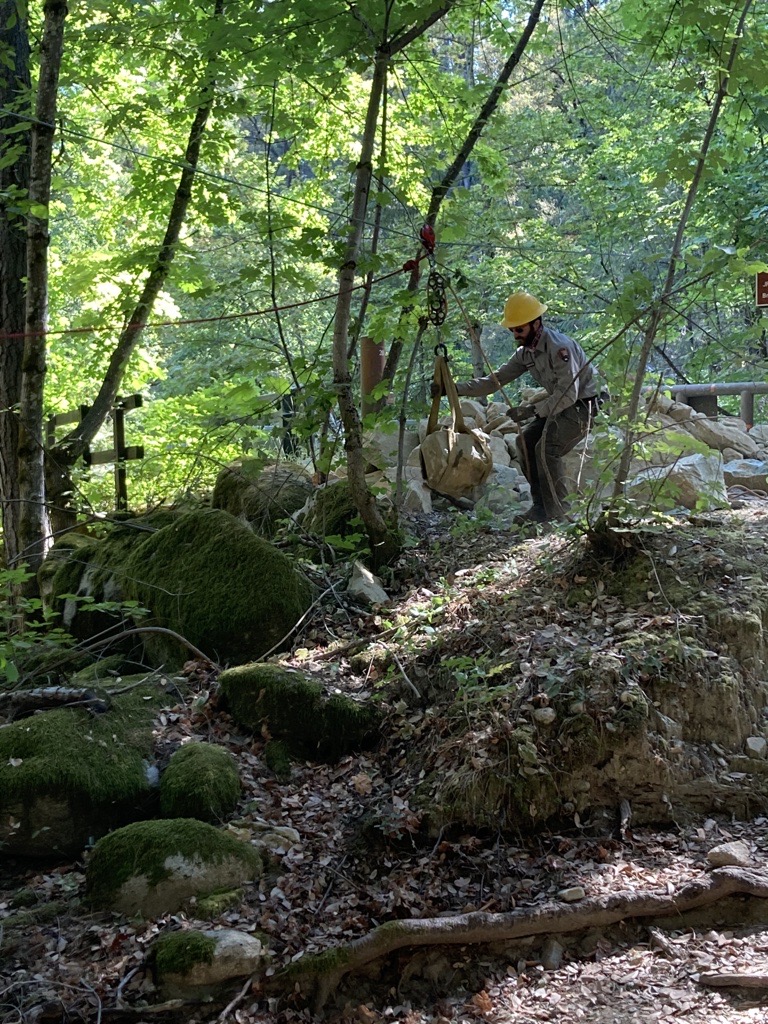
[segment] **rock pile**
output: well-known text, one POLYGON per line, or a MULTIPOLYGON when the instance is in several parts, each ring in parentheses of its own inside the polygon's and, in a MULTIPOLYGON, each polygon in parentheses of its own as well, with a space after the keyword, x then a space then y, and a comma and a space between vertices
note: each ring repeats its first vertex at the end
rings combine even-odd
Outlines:
MULTIPOLYGON (((744 420, 733 417, 712 419, 683 403, 675 402, 662 394, 653 394, 648 400, 644 429, 638 439, 627 490, 636 500, 647 500, 663 507, 708 508, 725 508, 742 495, 757 492, 759 496, 768 492, 768 424, 758 424, 749 431, 744 420)), ((583 492, 597 485, 600 459, 592 457, 602 447, 610 446, 612 429, 609 423, 598 423, 591 435, 566 457, 566 472, 572 489, 583 492)), ((619 446, 619 434, 613 438, 614 446, 619 446)))
MULTIPOLYGON (((648 399, 643 428, 639 431, 627 491, 634 499, 665 508, 725 508, 743 492, 768 493, 768 423, 748 428, 743 420, 733 417, 713 419, 659 393, 648 399)), ((494 466, 489 480, 472 494, 476 508, 488 507, 497 515, 510 518, 530 505, 530 489, 520 467, 516 443, 518 425, 507 417, 505 404, 491 401, 486 407, 480 401, 464 398, 460 405, 467 426, 477 431, 490 447, 494 466)), ((616 472, 611 473, 611 450, 615 469, 622 442, 621 432, 610 423, 610 413, 599 416, 589 437, 563 459, 570 490, 599 497, 611 491, 616 472)), ((409 424, 403 435, 403 504, 406 509, 431 512, 434 494, 424 482, 419 447, 426 435, 427 418, 409 424)), ((387 492, 395 484, 399 440, 397 432, 375 431, 366 437, 366 454, 376 473, 369 476, 369 483, 387 492)), ((530 387, 522 391, 521 402, 533 402, 544 393, 530 387)), ((450 426, 449 415, 440 420, 440 426, 450 426)))

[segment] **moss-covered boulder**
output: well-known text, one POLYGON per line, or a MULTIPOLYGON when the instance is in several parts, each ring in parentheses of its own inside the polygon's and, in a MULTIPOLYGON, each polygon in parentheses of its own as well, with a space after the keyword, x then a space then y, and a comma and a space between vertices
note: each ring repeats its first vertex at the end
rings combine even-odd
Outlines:
MULTIPOLYGON (((220 662, 243 662, 257 658, 282 640, 311 604, 311 588, 292 562, 272 545, 257 536, 238 519, 221 510, 201 509, 178 514, 166 511, 120 524, 104 539, 79 548, 59 566, 52 580, 52 606, 65 616, 65 625, 79 636, 92 634, 91 629, 104 624, 89 621, 66 594, 92 598, 97 602, 131 600, 152 614, 142 625, 166 626, 220 662)), ((143 639, 148 660, 170 667, 180 665, 188 656, 188 649, 166 634, 146 633, 143 639)), ((124 618, 129 609, 121 608, 115 614, 124 618)))
POLYGON ((255 458, 243 458, 229 465, 218 474, 212 497, 212 505, 242 519, 258 534, 268 538, 274 535, 277 524, 302 508, 315 489, 310 475, 302 466, 286 462, 265 466, 263 460, 255 458))
POLYGON ((341 695, 326 696, 319 684, 300 673, 273 664, 256 663, 239 666, 222 673, 219 679, 220 689, 237 721, 258 734, 265 725, 272 737, 284 740, 293 753, 305 758, 332 762, 353 751, 372 747, 378 741, 381 713, 376 706, 341 695))
POLYGON ((221 820, 234 810, 240 797, 241 785, 235 762, 230 752, 209 743, 197 742, 185 745, 174 753, 160 780, 160 803, 162 815, 169 818, 189 817, 211 822, 221 820))
MULTIPOLYGON (((301 523, 305 532, 331 544, 340 544, 346 550, 363 550, 369 542, 366 535, 366 530, 347 480, 339 480, 316 490, 301 523)), ((375 569, 392 563, 402 550, 403 538, 398 526, 396 509, 386 495, 379 493, 377 500, 379 509, 387 529, 386 534, 369 553, 371 565, 375 569)), ((378 474, 370 474, 366 484, 375 492, 383 490, 389 492, 392 487, 378 474)))
POLYGON ((82 709, 68 708, 46 711, 0 728, 0 853, 7 855, 38 857, 66 857, 79 854, 90 839, 153 810, 156 795, 149 764, 152 754, 152 723, 158 695, 146 687, 110 699, 110 711, 93 715, 82 709))
POLYGON ((256 974, 268 965, 269 957, 262 942, 257 936, 231 929, 201 931, 189 930, 169 932, 159 936, 152 946, 150 953, 158 986, 166 999, 180 998, 189 999, 210 999, 225 989, 230 982, 256 974))
POLYGON ((323 538, 336 536, 344 538, 354 533, 365 533, 358 510, 352 497, 348 481, 339 480, 317 490, 302 523, 303 527, 307 532, 323 538))
POLYGON ((262 859, 254 848, 229 834, 196 819, 177 819, 137 822, 112 832, 97 842, 86 869, 86 900, 96 909, 112 910, 128 915, 158 916, 179 910, 189 898, 237 886, 262 874, 262 859))

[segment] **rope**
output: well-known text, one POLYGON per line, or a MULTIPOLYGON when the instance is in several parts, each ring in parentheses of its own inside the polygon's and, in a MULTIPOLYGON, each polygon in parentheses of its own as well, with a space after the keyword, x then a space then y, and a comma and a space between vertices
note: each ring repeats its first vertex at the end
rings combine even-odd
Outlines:
MULTIPOLYGON (((209 317, 162 321, 147 323, 130 323, 126 325, 93 325, 76 328, 14 332, 0 331, 0 340, 22 339, 27 337, 48 336, 61 336, 94 333, 105 331, 124 331, 140 328, 148 330, 167 327, 175 327, 196 324, 222 322, 264 316, 337 298, 342 293, 338 291, 319 296, 315 298, 279 306, 274 305, 256 310, 209 317)), ((406 271, 407 267, 403 266, 374 280, 371 284, 377 284, 406 271)), ((355 291, 366 287, 366 282, 351 287, 348 291, 355 291)))

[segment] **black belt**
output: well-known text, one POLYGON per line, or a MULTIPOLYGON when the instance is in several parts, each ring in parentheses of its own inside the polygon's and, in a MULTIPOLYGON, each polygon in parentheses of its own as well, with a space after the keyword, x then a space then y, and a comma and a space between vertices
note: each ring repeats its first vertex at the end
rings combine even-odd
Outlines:
POLYGON ((598 409, 609 399, 609 394, 606 392, 601 392, 599 396, 594 396, 577 400, 576 405, 586 406, 590 404, 593 408, 598 409))

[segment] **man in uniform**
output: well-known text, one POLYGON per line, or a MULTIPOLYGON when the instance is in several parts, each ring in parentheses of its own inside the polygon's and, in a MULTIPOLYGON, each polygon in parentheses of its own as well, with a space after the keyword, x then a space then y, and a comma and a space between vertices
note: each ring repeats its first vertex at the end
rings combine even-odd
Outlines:
POLYGON ((512 332, 518 345, 511 359, 496 371, 484 377, 456 383, 459 396, 477 397, 488 395, 528 372, 548 393, 547 397, 532 404, 512 407, 507 414, 521 425, 517 443, 521 467, 531 486, 533 505, 527 513, 516 518, 516 522, 545 522, 562 514, 567 508, 562 459, 588 432, 603 396, 599 396, 593 368, 581 346, 565 334, 544 325, 542 316, 548 307, 529 293, 521 291, 511 294, 505 304, 502 325, 512 332))

